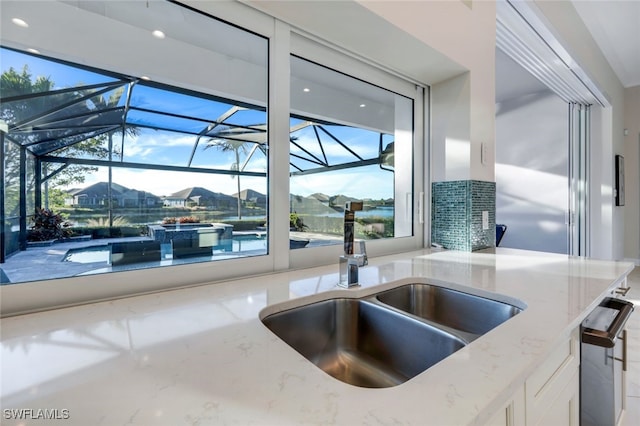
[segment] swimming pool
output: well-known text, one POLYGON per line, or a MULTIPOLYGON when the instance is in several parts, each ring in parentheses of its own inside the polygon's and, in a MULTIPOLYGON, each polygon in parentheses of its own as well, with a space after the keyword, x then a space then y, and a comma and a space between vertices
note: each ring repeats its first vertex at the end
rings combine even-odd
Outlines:
MULTIPOLYGON (((64 262, 87 263, 108 263, 111 249, 107 243, 102 245, 68 249, 62 260, 64 262)), ((232 239, 231 253, 236 253, 251 252, 251 254, 267 254, 267 241, 266 234, 258 233, 260 234, 252 234, 234 235, 232 239)), ((166 244, 167 247, 163 247, 163 259, 171 258, 171 244, 166 244)), ((216 254, 217 252, 230 254, 227 250, 213 250, 212 255, 216 254)))
POLYGON ((62 260, 64 262, 87 263, 102 262, 106 263, 109 261, 110 251, 110 247, 107 245, 102 245, 98 246, 92 246, 79 248, 69 249, 66 253, 62 260))

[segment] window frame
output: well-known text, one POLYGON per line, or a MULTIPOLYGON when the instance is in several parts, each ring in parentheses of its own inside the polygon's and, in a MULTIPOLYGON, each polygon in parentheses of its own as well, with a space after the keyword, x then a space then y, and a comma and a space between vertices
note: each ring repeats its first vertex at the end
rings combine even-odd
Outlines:
MULTIPOLYGON (((424 205, 425 181, 426 171, 425 132, 426 107, 425 97, 426 93, 423 87, 394 75, 362 59, 343 52, 309 35, 292 28, 290 54, 315 63, 338 72, 401 95, 413 100, 413 188, 411 196, 413 213, 413 236, 388 238, 367 241, 367 251, 369 256, 376 256, 414 250, 424 247, 425 235, 424 205)), ((337 258, 343 253, 343 245, 330 245, 289 251, 289 267, 293 269, 310 267, 337 262, 337 258)), ((289 188, 289 181, 285 185, 289 188)))
MULTIPOLYGON (((113 299, 141 294, 205 284, 223 280, 237 278, 242 275, 254 275, 274 271, 274 249, 270 243, 267 254, 258 256, 241 257, 227 260, 191 263, 187 264, 90 275, 90 280, 85 276, 76 276, 18 283, 0 286, 0 314, 4 316, 113 299)), ((203 14, 210 18, 236 27, 240 29, 264 38, 267 42, 267 120, 271 121, 273 102, 270 95, 273 91, 271 77, 273 73, 273 63, 269 58, 272 54, 274 43, 274 18, 257 12, 246 5, 222 5, 197 3, 197 7, 171 2, 177 7, 185 7, 195 13, 203 14)), ((46 54, 61 61, 80 62, 72 46, 62 44, 57 52, 46 54)), ((33 46, 21 45, 3 40, 3 45, 14 49, 25 50, 33 46)), ((271 190, 272 184, 269 173, 274 168, 270 158, 267 174, 267 186, 271 190)), ((271 208, 274 202, 273 196, 268 194, 267 216, 271 218, 271 208)), ((185 81, 182 87, 188 90, 197 90, 185 81)), ((273 236, 269 234, 269 243, 273 242, 273 236)), ((94 66, 104 67, 104 62, 94 66)))

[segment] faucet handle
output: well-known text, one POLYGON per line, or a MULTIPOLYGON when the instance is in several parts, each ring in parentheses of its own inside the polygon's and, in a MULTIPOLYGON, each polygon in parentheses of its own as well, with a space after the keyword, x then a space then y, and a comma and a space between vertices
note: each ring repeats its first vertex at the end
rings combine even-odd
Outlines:
POLYGON ((366 249, 366 245, 364 240, 359 240, 359 247, 360 255, 358 259, 359 261, 359 266, 364 266, 368 265, 368 259, 366 249))

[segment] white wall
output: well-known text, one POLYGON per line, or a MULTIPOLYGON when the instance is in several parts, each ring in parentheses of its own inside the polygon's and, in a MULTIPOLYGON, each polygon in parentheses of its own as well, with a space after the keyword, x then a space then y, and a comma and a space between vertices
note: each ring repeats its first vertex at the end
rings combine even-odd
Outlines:
POLYGON ((615 233, 615 228, 621 225, 614 222, 614 212, 623 208, 614 206, 614 156, 613 145, 609 143, 613 129, 613 108, 609 107, 591 106, 591 158, 589 172, 590 176, 589 213, 589 225, 591 244, 589 256, 600 259, 618 259, 614 253, 616 246, 613 240, 615 233))
POLYGON ((431 140, 432 148, 431 154, 432 174, 433 181, 444 181, 469 180, 471 173, 470 97, 470 73, 466 73, 432 86, 431 94, 432 112, 431 140))
POLYGON ((624 138, 625 175, 626 193, 624 235, 625 233, 624 257, 635 261, 640 265, 640 166, 640 86, 625 88, 624 99, 625 114, 624 119, 624 128, 628 130, 624 138))
POLYGON ((390 1, 374 2, 364 0, 361 4, 422 42, 445 55, 468 70, 468 74, 432 83, 432 114, 433 130, 431 143, 434 156, 433 161, 433 181, 467 179, 494 181, 495 129, 495 94, 494 73, 496 13, 494 2, 475 1, 471 8, 462 2, 454 1, 435 2, 431 1, 398 3, 390 1), (487 148, 487 163, 481 164, 481 146, 484 142, 487 148))
POLYGON ((505 247, 568 254, 568 238, 565 217, 568 206, 568 104, 548 90, 518 96, 498 103, 496 119, 496 222, 509 226, 500 246, 505 247))

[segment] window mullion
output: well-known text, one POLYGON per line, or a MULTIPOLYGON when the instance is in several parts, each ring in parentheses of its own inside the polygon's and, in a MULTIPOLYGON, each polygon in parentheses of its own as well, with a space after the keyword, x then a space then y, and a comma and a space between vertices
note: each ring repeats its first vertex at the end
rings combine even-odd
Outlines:
POLYGON ((289 242, 288 237, 289 227, 289 146, 290 74, 289 70, 290 56, 290 26, 276 19, 274 30, 274 37, 270 40, 269 51, 269 108, 268 112, 269 128, 269 192, 270 196, 268 201, 269 247, 269 252, 273 259, 273 270, 283 270, 289 268, 289 242))

